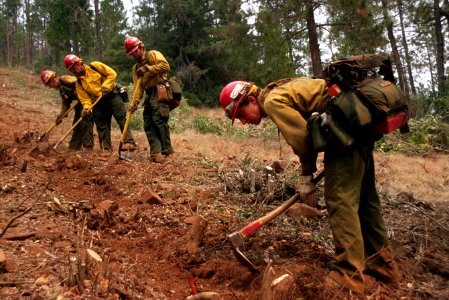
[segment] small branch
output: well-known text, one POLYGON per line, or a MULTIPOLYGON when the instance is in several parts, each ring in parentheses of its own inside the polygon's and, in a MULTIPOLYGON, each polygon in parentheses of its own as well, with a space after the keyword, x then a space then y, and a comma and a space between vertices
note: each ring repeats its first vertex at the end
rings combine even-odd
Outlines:
POLYGON ((0 282, 0 286, 14 286, 24 284, 31 284, 34 282, 32 281, 15 281, 11 282, 0 282))
POLYGON ((43 190, 39 195, 37 199, 31 204, 31 206, 21 213, 17 215, 12 218, 11 219, 5 227, 0 233, 0 238, 6 233, 7 229, 11 226, 13 222, 21 217, 27 213, 33 208, 35 204, 40 198, 47 188, 50 182, 48 182, 45 186, 43 190))

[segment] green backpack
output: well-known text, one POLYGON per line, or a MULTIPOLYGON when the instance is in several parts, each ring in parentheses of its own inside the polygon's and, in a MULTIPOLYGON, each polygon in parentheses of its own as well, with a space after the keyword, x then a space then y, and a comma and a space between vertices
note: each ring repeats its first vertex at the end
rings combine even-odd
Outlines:
POLYGON ((329 85, 328 93, 332 96, 329 106, 329 113, 333 114, 335 119, 350 133, 371 132, 376 135, 387 134, 399 128, 402 133, 408 132, 408 111, 406 98, 402 91, 396 86, 390 59, 381 55, 370 54, 366 55, 360 55, 334 61, 325 67, 323 71, 323 77, 329 85))

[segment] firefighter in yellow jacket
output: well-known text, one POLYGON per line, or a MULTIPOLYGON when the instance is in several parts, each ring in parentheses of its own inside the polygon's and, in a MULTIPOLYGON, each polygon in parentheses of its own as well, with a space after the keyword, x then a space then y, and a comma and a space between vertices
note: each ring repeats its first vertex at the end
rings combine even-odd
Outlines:
MULTIPOLYGON (((373 154, 374 140, 367 135, 354 138, 354 143, 347 148, 337 143, 326 149, 324 158, 325 174, 324 195, 335 246, 336 258, 333 269, 326 278, 326 285, 335 288, 343 287, 362 294, 365 286, 364 274, 368 274, 379 280, 387 282, 396 282, 401 278, 387 238, 387 231, 381 212, 380 201, 376 190, 373 154)), ((307 128, 307 121, 313 112, 324 113, 328 104, 327 86, 324 80, 301 77, 292 79, 286 79, 271 83, 262 90, 251 82, 237 81, 231 82, 222 89, 220 96, 220 102, 226 114, 231 120, 238 119, 244 124, 259 124, 263 118, 268 117, 276 124, 288 144, 299 157, 302 168, 296 188, 303 198, 310 197, 315 191, 315 187, 311 180, 316 169, 317 153, 313 150, 307 128)))
MULTIPOLYGON (((117 76, 116 72, 108 66, 98 61, 93 61, 90 65, 84 64, 80 58, 72 54, 65 56, 64 63, 67 69, 76 75, 76 89, 78 97, 83 107, 82 118, 88 118, 93 113, 94 120, 97 128, 101 149, 112 151, 111 134, 111 126, 112 117, 113 115, 122 132, 126 121, 126 107, 120 94, 121 92, 117 87, 115 80, 117 76), (102 99, 93 107, 92 107, 97 99, 102 99)), ((129 144, 130 150, 135 150, 137 146, 132 136, 130 128, 128 129, 125 138, 125 144, 129 144)))
MULTIPOLYGON (((60 76, 59 78, 55 71, 45 70, 41 74, 41 79, 44 84, 49 87, 58 90, 60 94, 62 102, 61 103, 61 110, 55 121, 58 125, 62 120, 61 116, 68 110, 74 101, 78 101, 76 91, 76 77, 67 75, 60 76)), ((87 150, 92 150, 94 145, 93 132, 93 118, 89 117, 84 120, 73 130, 72 137, 69 143, 69 149, 76 150, 84 149, 87 150)), ((74 112, 75 112, 72 124, 75 124, 81 116, 82 110, 83 108, 80 102, 74 107, 74 112)))
POLYGON ((131 55, 135 58, 137 62, 133 67, 132 71, 135 88, 134 95, 128 110, 132 113, 136 110, 145 90, 146 94, 143 113, 144 125, 144 130, 150 146, 150 160, 157 163, 161 163, 173 160, 173 150, 170 137, 170 129, 168 123, 170 110, 168 101, 158 101, 156 86, 166 80, 170 67, 166 59, 160 52, 155 50, 145 51, 145 45, 138 39, 134 37, 127 37, 124 42, 127 55, 131 55), (138 78, 141 78, 140 85, 136 86, 138 78))

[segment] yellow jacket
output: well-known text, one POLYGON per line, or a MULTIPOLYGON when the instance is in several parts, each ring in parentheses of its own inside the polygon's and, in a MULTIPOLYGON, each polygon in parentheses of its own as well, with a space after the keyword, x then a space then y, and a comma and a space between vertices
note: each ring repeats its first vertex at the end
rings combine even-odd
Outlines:
POLYGON ((90 64, 98 70, 98 72, 95 71, 86 64, 82 65, 85 67, 86 73, 84 76, 78 76, 79 81, 76 82, 76 89, 78 97, 84 109, 85 108, 91 109, 92 103, 102 95, 102 87, 105 87, 110 90, 114 88, 116 84, 115 80, 117 76, 117 74, 113 69, 106 65, 98 61, 94 61, 90 64))
POLYGON ((145 66, 148 70, 141 79, 140 86, 134 86, 134 92, 133 97, 131 101, 131 105, 137 105, 142 97, 145 90, 156 85, 163 80, 167 79, 167 75, 170 69, 169 64, 161 52, 153 50, 143 52, 143 59, 141 63, 136 63, 133 67, 132 72, 134 85, 136 84, 138 77, 136 72, 141 66, 145 66))
POLYGON ((263 110, 277 126, 286 141, 292 148, 294 153, 299 156, 302 167, 302 175, 310 175, 316 171, 316 159, 317 155, 311 147, 307 130, 307 120, 313 112, 317 112, 321 113, 326 111, 328 97, 327 93, 327 86, 324 80, 303 77, 293 79, 273 88, 268 85, 259 95, 257 100, 263 110))

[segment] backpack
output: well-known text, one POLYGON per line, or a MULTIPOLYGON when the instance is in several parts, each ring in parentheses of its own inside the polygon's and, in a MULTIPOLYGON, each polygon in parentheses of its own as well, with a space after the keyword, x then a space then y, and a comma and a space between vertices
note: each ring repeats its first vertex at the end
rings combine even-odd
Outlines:
POLYGON ((375 54, 368 54, 366 55, 360 55, 345 59, 335 60, 323 69, 323 78, 329 85, 328 94, 332 96, 329 110, 342 125, 350 131, 360 131, 360 129, 368 129, 376 136, 389 133, 399 128, 402 134, 408 132, 408 111, 406 98, 402 91, 396 86, 391 60, 387 57, 375 54))
MULTIPOLYGON (((164 85, 167 90, 169 106, 170 111, 178 107, 179 106, 182 99, 182 89, 180 81, 175 77, 171 77, 166 80, 162 80, 162 82, 158 83, 164 85)), ((145 59, 149 65, 153 65, 152 64, 149 54, 149 51, 145 51, 145 59)), ((162 78, 161 74, 160 77, 162 78)))

